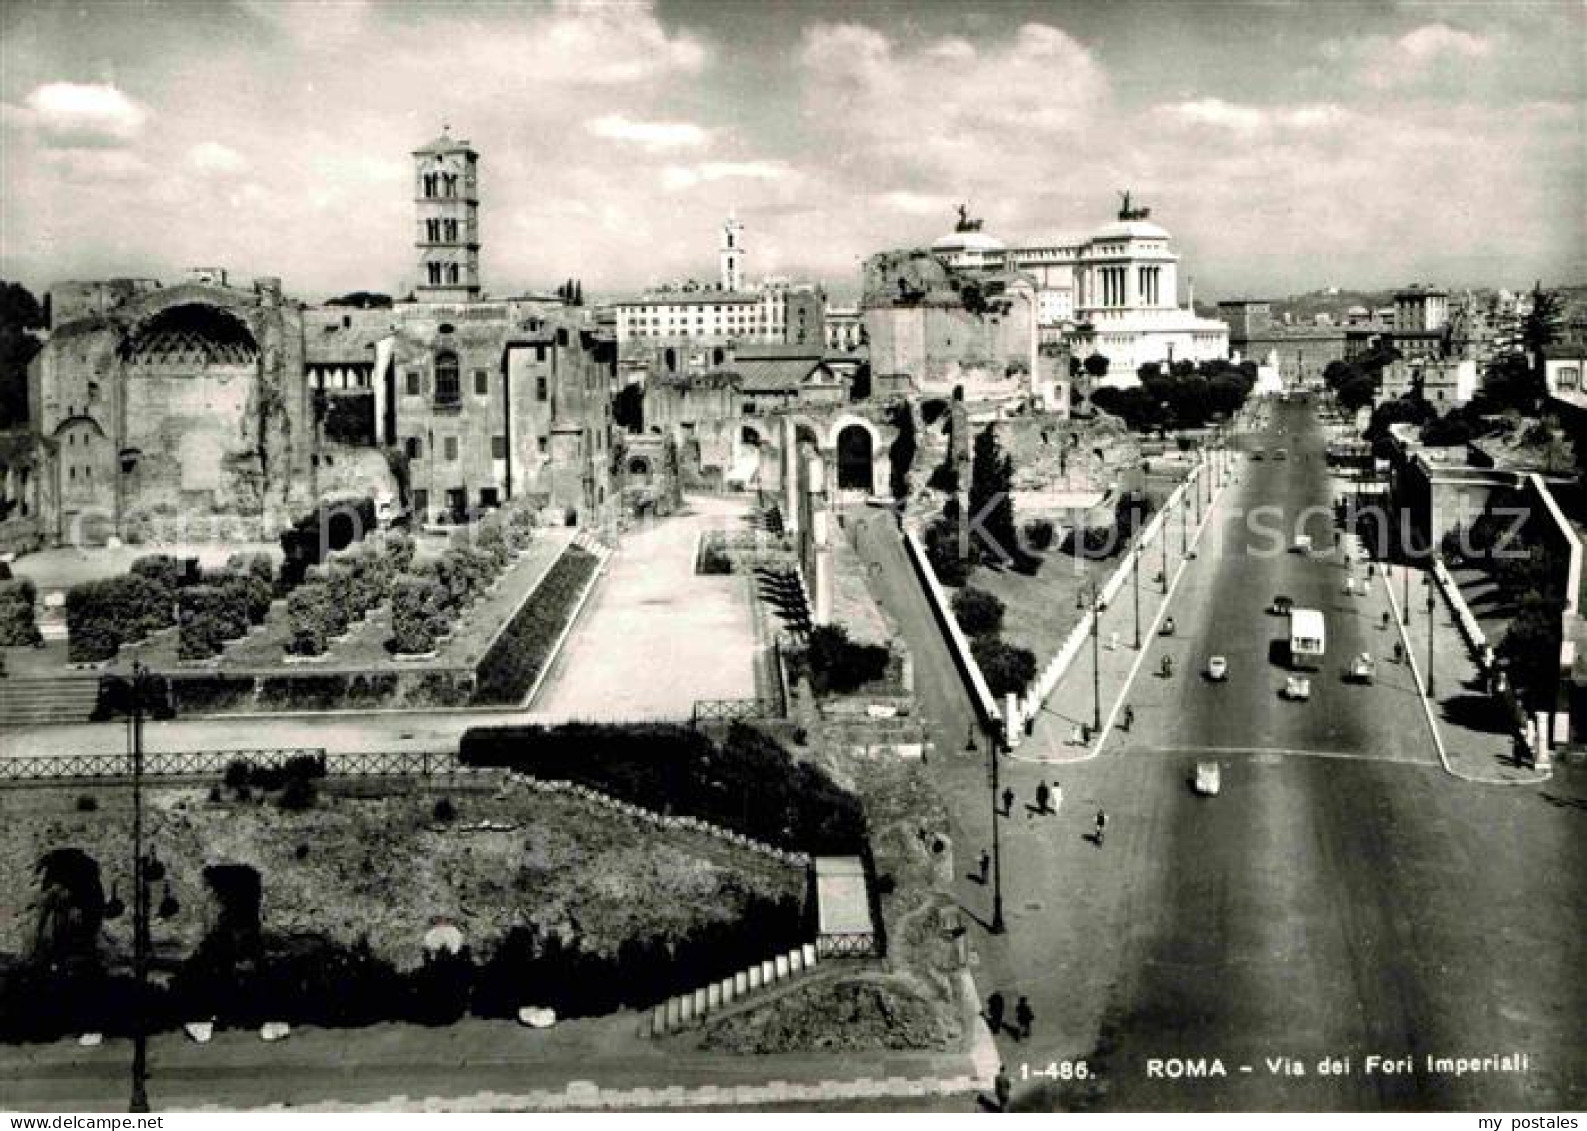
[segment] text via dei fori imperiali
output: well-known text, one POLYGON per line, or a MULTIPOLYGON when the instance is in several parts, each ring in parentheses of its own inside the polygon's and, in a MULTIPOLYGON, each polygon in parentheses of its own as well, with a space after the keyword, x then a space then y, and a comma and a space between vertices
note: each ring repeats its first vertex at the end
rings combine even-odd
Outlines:
POLYGON ((1141 1068, 1148 1080, 1195 1080, 1259 1075, 1284 1078, 1343 1077, 1359 1075, 1373 1077, 1523 1075, 1533 1070, 1529 1053, 1513 1050, 1482 1055, 1429 1053, 1393 1055, 1374 1054, 1314 1057, 1266 1056, 1256 1060, 1228 1059, 1221 1057, 1150 1057, 1142 1059, 1141 1068))

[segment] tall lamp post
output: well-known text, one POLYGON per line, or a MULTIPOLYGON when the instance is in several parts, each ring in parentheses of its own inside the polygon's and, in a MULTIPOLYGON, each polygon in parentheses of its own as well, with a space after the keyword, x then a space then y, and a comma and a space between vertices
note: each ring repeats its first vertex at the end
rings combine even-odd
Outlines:
POLYGON ((1401 617, 1402 625, 1409 626, 1410 622, 1409 589, 1409 580, 1410 572, 1409 557, 1407 553, 1406 561, 1402 567, 1402 590, 1401 617))
POLYGON ((1435 695, 1434 656, 1434 621, 1436 580, 1433 571, 1429 570, 1426 579, 1426 605, 1428 642, 1427 647, 1427 679, 1426 692, 1427 698, 1432 699, 1435 695))
POLYGON ((989 720, 986 729, 987 746, 989 753, 992 814, 993 906, 990 930, 992 934, 1002 934, 1005 930, 1001 881, 1000 818, 998 807, 1000 790, 999 759, 1004 744, 1000 728, 995 720, 989 720))
POLYGON ((1076 605, 1083 609, 1089 605, 1091 616, 1091 647, 1093 663, 1093 711, 1092 734, 1098 734, 1101 730, 1100 691, 1100 652, 1099 647, 1100 613, 1104 607, 1101 601, 1098 586, 1094 581, 1086 580, 1082 584, 1076 605))
POLYGON ((143 844, 142 782, 144 762, 143 751, 143 697, 152 677, 142 663, 134 661, 130 683, 131 711, 129 721, 133 787, 133 865, 132 874, 134 969, 136 1003, 134 1013, 134 1046, 129 1111, 143 1114, 150 1110, 146 1089, 147 1068, 146 1057, 146 1018, 148 943, 148 888, 151 878, 143 844))
POLYGON ((1133 542, 1132 550, 1133 560, 1132 570, 1133 580, 1134 624, 1134 649, 1139 652, 1142 646, 1141 633, 1140 600, 1141 538, 1139 526, 1141 520, 1139 504, 1135 507, 1136 525, 1132 532, 1133 542))
POLYGON ((1158 521, 1159 531, 1158 537, 1160 549, 1161 565, 1159 576, 1160 592, 1166 596, 1168 589, 1168 578, 1167 574, 1168 558, 1168 548, 1167 541, 1169 534, 1167 513, 1161 513, 1158 521))

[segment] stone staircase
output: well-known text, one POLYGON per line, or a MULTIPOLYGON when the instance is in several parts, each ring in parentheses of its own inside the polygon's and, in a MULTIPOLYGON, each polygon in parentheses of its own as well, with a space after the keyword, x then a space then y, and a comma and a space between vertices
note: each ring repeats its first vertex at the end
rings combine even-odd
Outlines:
POLYGON ((42 678, 0 677, 0 729, 49 724, 67 724, 88 722, 97 701, 98 679, 91 676, 60 676, 42 678))

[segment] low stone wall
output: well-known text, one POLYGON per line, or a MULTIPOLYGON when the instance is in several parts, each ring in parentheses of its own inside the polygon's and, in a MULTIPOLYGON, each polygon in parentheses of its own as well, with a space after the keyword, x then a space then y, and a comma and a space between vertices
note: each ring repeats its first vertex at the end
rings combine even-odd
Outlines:
POLYGON ((662 1037, 699 1025, 713 1015, 763 990, 786 983, 813 970, 818 964, 817 946, 813 943, 806 943, 783 954, 750 966, 735 974, 690 992, 674 996, 652 1008, 648 1028, 650 1037, 662 1037))
POLYGON ((659 829, 673 829, 697 832, 713 837, 727 844, 750 851, 791 867, 808 868, 812 862, 809 854, 784 850, 698 818, 669 815, 615 798, 591 787, 570 781, 539 779, 522 773, 508 772, 506 780, 526 785, 537 792, 560 794, 578 798, 622 816, 649 823, 659 829))
POLYGON ((1002 717, 997 703, 972 653, 968 642, 951 609, 947 597, 933 571, 922 544, 914 531, 906 531, 903 535, 906 553, 919 579, 935 618, 944 634, 961 676, 965 679, 984 721, 989 723, 1002 717))

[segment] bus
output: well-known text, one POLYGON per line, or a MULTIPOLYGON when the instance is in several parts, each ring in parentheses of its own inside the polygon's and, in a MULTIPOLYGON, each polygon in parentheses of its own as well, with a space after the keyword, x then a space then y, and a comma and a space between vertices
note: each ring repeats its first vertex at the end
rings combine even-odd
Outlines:
POLYGON ((1319 668, 1325 653, 1325 629, 1323 613, 1315 608, 1292 608, 1289 619, 1290 631, 1289 652, 1290 668, 1298 670, 1319 668))

